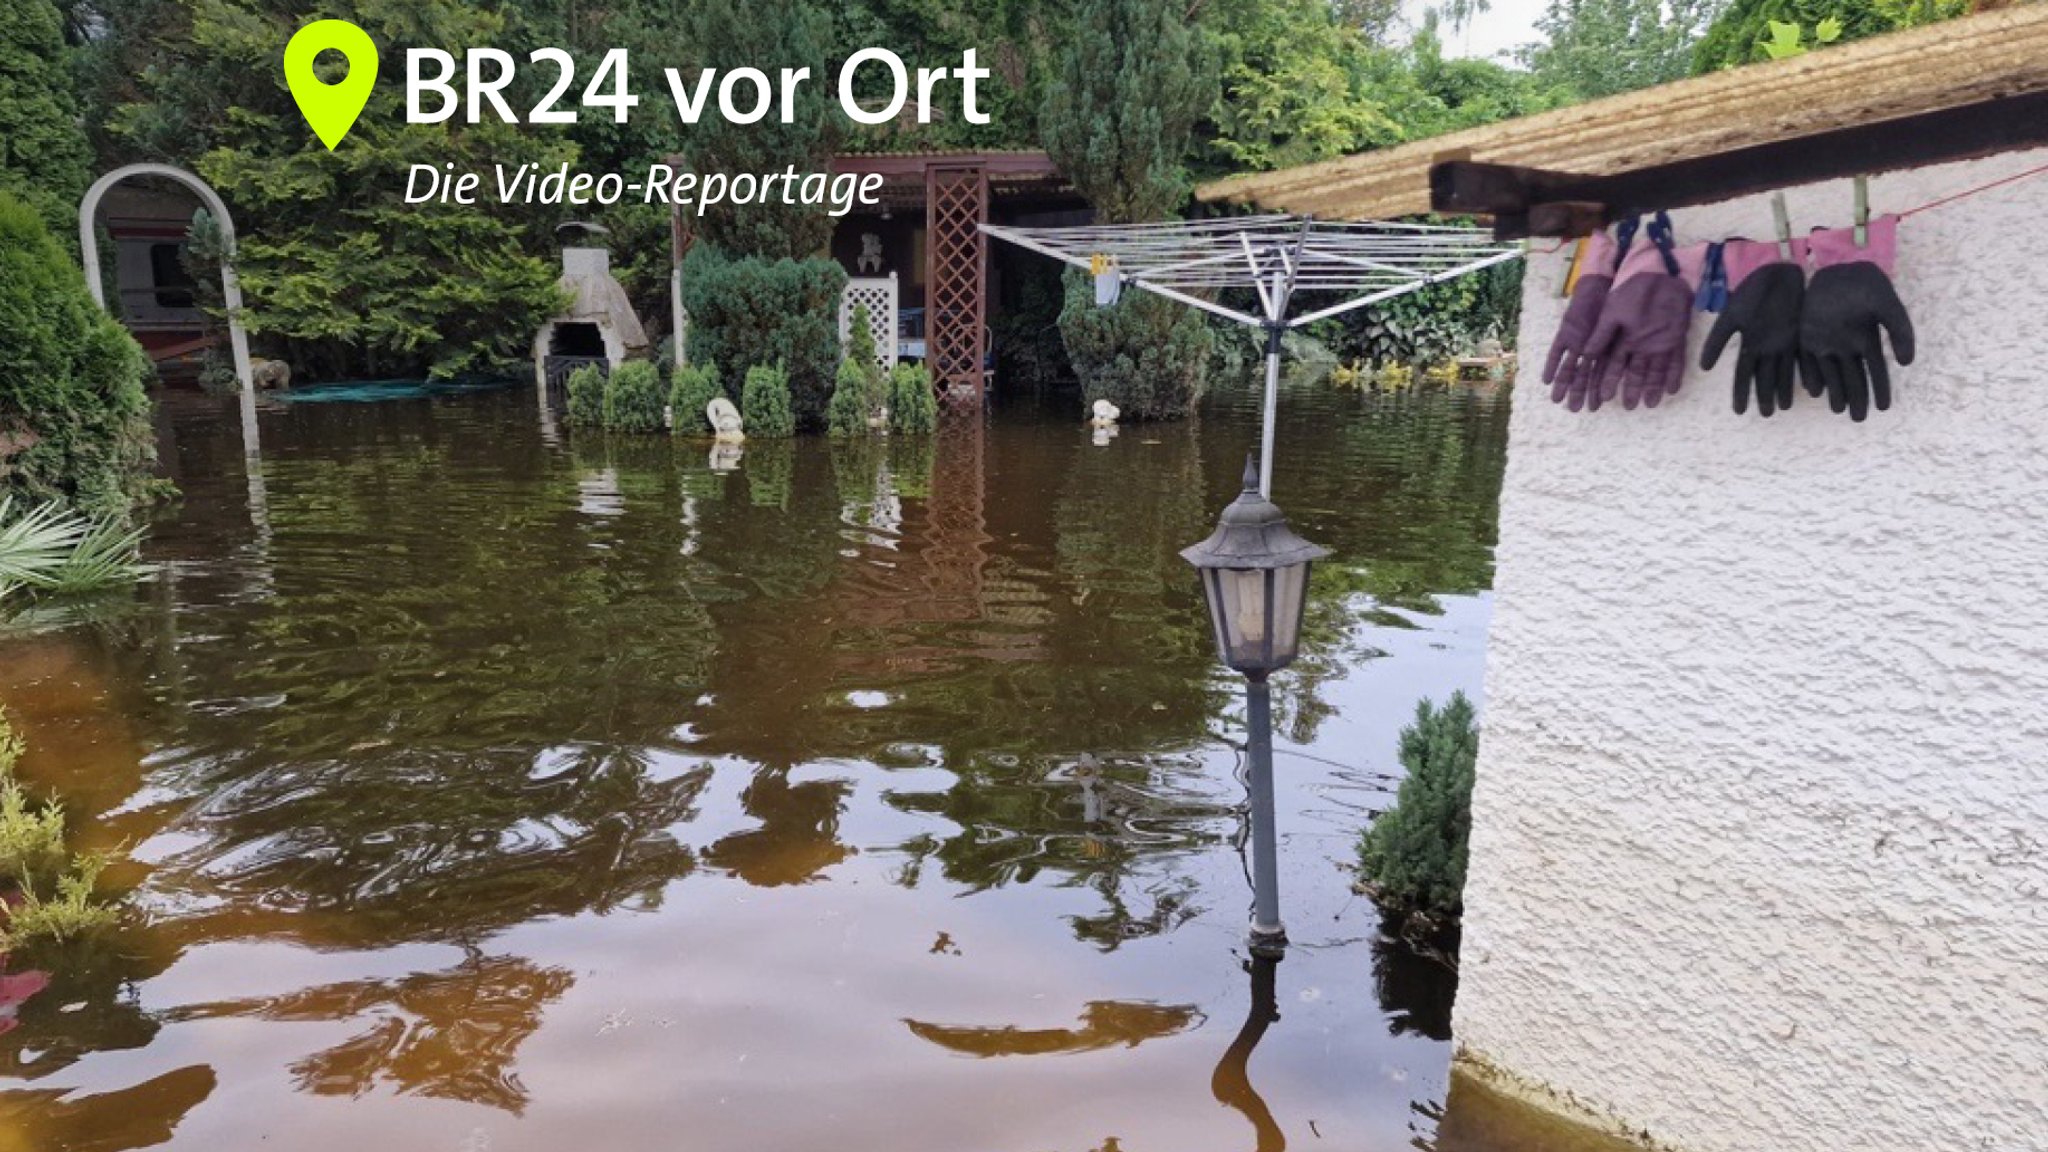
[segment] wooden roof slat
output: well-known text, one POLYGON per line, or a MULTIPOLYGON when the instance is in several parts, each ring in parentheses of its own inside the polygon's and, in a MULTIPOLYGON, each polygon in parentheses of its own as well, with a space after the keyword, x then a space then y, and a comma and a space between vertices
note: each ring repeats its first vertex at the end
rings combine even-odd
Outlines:
POLYGON ((1430 168, 1437 159, 1461 155, 1484 162, 1600 176, 1658 168, 1794 139, 2048 91, 2048 2, 1972 16, 1817 51, 1795 58, 1752 65, 1382 150, 1274 172, 1230 177, 1198 188, 1202 200, 1254 203, 1268 209, 1343 219, 1386 219, 1430 212, 1430 168))

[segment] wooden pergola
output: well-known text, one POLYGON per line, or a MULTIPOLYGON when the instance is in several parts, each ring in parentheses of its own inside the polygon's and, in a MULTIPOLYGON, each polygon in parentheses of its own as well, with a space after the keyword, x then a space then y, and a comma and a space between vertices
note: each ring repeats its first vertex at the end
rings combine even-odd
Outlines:
POLYGON ((1435 212, 1492 217, 1499 237, 1580 235, 1626 214, 1712 202, 1777 187, 1971 158, 2048 143, 2048 3, 1979 14, 1772 62, 1760 63, 1405 145, 1275 172, 1228 178, 1198 188, 1199 198, 1338 219, 1389 219, 1435 212))
POLYGON ((989 252, 981 227, 991 221, 991 203, 994 195, 1038 191, 1057 194, 1066 184, 1043 151, 956 152, 922 151, 842 154, 834 158, 833 173, 883 176, 880 198, 883 205, 906 208, 924 207, 926 226, 926 365, 942 394, 982 397, 986 389, 985 354, 988 348, 989 252))

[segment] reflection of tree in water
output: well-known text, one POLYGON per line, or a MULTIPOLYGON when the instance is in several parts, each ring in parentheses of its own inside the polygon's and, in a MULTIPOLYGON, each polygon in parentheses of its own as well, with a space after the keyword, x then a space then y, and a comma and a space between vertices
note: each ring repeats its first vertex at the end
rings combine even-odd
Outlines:
POLYGON ((838 823, 851 782, 832 778, 791 784, 789 769, 762 768, 739 796, 744 810, 760 822, 760 827, 727 835, 703 851, 706 864, 729 871, 753 885, 767 887, 806 883, 854 852, 838 841, 838 823))
POLYGON ((1373 944, 1373 979, 1381 1009, 1386 1015, 1390 1035, 1414 1034, 1438 1041, 1449 1041, 1458 973, 1451 958, 1457 954, 1457 932, 1455 928, 1434 938, 1405 938, 1392 931, 1399 926, 1389 922, 1373 944))
POLYGON ((353 1038, 296 1062, 290 1067, 299 1089, 315 1094, 362 1097, 384 1082, 401 1094, 468 1102, 522 1114, 530 1096, 514 1071, 518 1047, 539 1028, 543 1010, 566 992, 575 979, 567 969, 537 966, 523 958, 473 954, 460 965, 444 972, 418 973, 397 979, 355 981, 302 990, 275 998, 201 1005, 178 1012, 180 1019, 247 1017, 284 1022, 367 1021, 368 1026, 353 1038))
POLYGON ((1161 1005, 1148 1002, 1114 1001, 1091 1001, 1085 1005, 1077 1028, 1027 1029, 1011 1026, 956 1026, 904 1020, 912 1034, 950 1051, 982 1058, 1024 1055, 1073 1054, 1120 1046, 1133 1048, 1146 1041, 1177 1034, 1200 1025, 1204 1018, 1194 1005, 1161 1005))
POLYGON ((62 1150, 66 1152, 118 1152, 155 1147, 169 1142, 177 1125, 213 1092, 218 1078, 210 1066, 192 1064, 128 1088, 82 1096, 63 1089, 0 1092, 0 1147, 24 1150, 62 1150))
POLYGON ((1363 412, 1344 418, 1317 440, 1331 456, 1312 469, 1290 473, 1284 503, 1296 527, 1334 553, 1314 573, 1304 620, 1301 659, 1275 678, 1275 724, 1295 743, 1309 743, 1333 709, 1319 694, 1323 685, 1382 653, 1355 637, 1361 615, 1375 624, 1408 627, 1408 621, 1388 608, 1428 615, 1439 613, 1436 596, 1473 594, 1490 588, 1509 407, 1505 399, 1458 389, 1366 394, 1363 412))

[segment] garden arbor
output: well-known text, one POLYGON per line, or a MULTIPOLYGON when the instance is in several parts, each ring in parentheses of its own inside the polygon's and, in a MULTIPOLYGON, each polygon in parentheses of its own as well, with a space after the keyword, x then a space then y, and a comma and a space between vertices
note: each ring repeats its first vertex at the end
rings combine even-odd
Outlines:
POLYGON ((100 177, 89 188, 81 201, 79 233, 83 269, 92 297, 103 309, 107 307, 106 293, 102 283, 96 223, 97 210, 108 191, 124 181, 139 177, 158 177, 176 182, 191 191, 219 224, 223 248, 221 271, 223 298, 236 377, 240 385, 241 415, 245 454, 254 457, 258 452, 253 380, 247 334, 241 323, 242 295, 232 262, 235 249, 235 232, 232 218, 223 200, 211 186, 191 172, 166 164, 138 163, 120 167, 100 177))

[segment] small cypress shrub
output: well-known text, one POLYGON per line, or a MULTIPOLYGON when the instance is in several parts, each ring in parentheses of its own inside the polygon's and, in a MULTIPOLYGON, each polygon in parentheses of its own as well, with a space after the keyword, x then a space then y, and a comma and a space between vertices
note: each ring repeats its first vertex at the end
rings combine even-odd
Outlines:
POLYGON ((567 419, 572 426, 601 427, 604 422, 604 398, 606 387, 606 372, 597 365, 589 364, 572 370, 566 382, 567 396, 567 419))
POLYGON ((746 372, 741 402, 741 411, 749 437, 767 438, 784 438, 794 435, 796 423, 792 406, 789 377, 784 368, 779 364, 773 366, 757 365, 746 372))
POLYGON ((706 416, 706 409, 711 400, 724 395, 715 365, 707 364, 699 365, 693 364, 677 368, 669 398, 672 431, 678 434, 702 435, 713 431, 706 416))
POLYGON ((835 437, 862 436, 869 431, 868 420, 872 410, 869 400, 871 387, 870 374, 850 354, 841 364, 835 378, 835 385, 827 410, 828 433, 835 437))
POLYGON ((926 368, 921 364, 899 363, 889 375, 891 424, 896 431, 911 434, 928 434, 935 429, 937 421, 937 399, 926 368))
POLYGON ((1462 891, 1467 868, 1472 792, 1479 735, 1472 705, 1460 691, 1441 709, 1424 700, 1418 704, 1415 721, 1400 734, 1398 756, 1407 773, 1393 805, 1378 815, 1360 839, 1359 858, 1365 886, 1386 912, 1452 919, 1462 912, 1462 891))
POLYGON ((662 430, 664 423, 664 400, 658 368, 650 362, 634 361, 620 365, 607 379, 603 394, 604 422, 607 429, 624 432, 653 432, 662 430))

